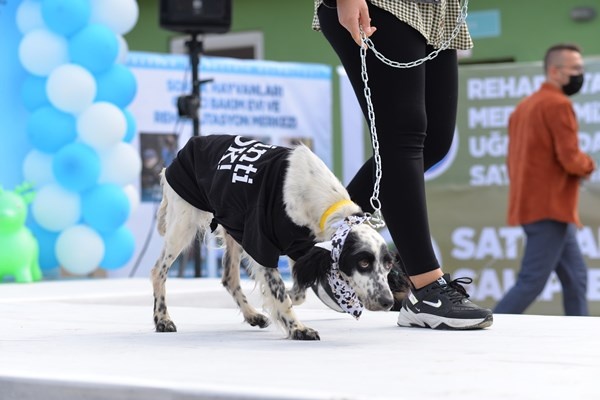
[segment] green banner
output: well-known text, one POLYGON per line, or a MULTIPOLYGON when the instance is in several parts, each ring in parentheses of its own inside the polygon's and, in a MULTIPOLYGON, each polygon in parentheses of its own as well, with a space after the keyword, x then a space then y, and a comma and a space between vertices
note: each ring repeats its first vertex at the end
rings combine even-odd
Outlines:
MULTIPOLYGON (((507 226, 506 221, 508 189, 508 178, 505 162, 508 141, 506 128, 509 116, 519 101, 539 88, 544 79, 541 62, 460 67, 460 91, 457 127, 454 143, 449 155, 427 174, 427 197, 433 241, 444 269, 456 276, 471 276, 475 282, 467 287, 472 299, 481 305, 493 307, 514 283, 523 253, 524 235, 521 227, 507 226)), ((588 297, 591 315, 600 316, 600 171, 596 171, 581 189, 580 214, 584 226, 578 233, 578 239, 589 269, 588 297)), ((581 92, 572 98, 580 127, 580 147, 600 163, 600 59, 585 59, 585 82, 581 92)), ((560 284, 554 273, 539 298, 526 312, 533 314, 563 314, 560 284)))

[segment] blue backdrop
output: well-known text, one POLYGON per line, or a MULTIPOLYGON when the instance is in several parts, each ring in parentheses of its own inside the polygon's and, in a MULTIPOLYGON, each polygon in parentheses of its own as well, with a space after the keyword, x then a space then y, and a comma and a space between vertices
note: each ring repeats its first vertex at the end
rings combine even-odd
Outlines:
POLYGON ((16 12, 21 0, 8 0, 0 3, 0 115, 0 185, 7 189, 12 189, 23 181, 22 163, 25 156, 30 149, 25 127, 27 114, 21 100, 20 93, 21 83, 26 74, 19 61, 18 54, 18 46, 21 38, 21 34, 16 25, 16 12))

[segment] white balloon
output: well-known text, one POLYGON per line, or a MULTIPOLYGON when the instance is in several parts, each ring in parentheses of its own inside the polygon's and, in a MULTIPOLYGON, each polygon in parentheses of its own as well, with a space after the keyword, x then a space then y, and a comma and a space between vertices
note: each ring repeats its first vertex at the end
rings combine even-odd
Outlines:
POLYGON ((35 29, 41 28, 45 28, 45 25, 41 11, 41 1, 23 0, 17 9, 16 14, 16 23, 19 30, 23 35, 35 29))
POLYGON ((65 38, 46 29, 35 29, 26 34, 21 41, 19 47, 19 59, 24 68, 33 75, 40 76, 46 76, 56 67, 68 61, 68 44, 65 38))
POLYGON ((79 194, 65 190, 60 185, 52 183, 44 186, 37 191, 32 206, 32 214, 36 222, 42 227, 50 231, 57 232, 74 225, 81 219, 81 200, 79 194))
POLYGON ((47 184, 56 182, 55 181, 52 170, 52 164, 53 156, 49 154, 33 149, 26 156, 23 163, 23 174, 26 181, 34 185, 34 187, 39 188, 47 184))
POLYGON ((123 187, 124 192, 128 198, 130 203, 130 215, 137 209, 140 204, 141 200, 140 198, 140 194, 138 190, 133 184, 130 184, 123 187))
POLYGON ((101 174, 99 180, 100 183, 113 183, 119 185, 125 185, 133 182, 140 177, 142 167, 141 158, 135 147, 128 143, 123 142, 119 142, 111 148, 99 153, 101 164, 101 174))
POLYGON ((127 122, 124 113, 116 106, 108 102, 96 102, 84 110, 77 118, 77 130, 80 140, 100 152, 108 149, 124 139, 127 129, 127 122))
POLYGON ((49 76, 46 85, 46 92, 50 103, 60 110, 71 113, 79 113, 91 105, 96 95, 97 86, 94 77, 87 69, 75 64, 63 64, 52 71, 49 76))
POLYGON ((91 0, 92 11, 90 19, 91 23, 98 23, 106 25, 117 34, 127 34, 135 25, 139 15, 138 3, 134 0, 91 0))
POLYGON ((125 39, 121 35, 117 35, 117 37, 119 45, 119 52, 116 61, 116 63, 125 64, 129 50, 128 44, 127 43, 125 39))
POLYGON ((102 237, 93 229, 85 225, 75 225, 64 230, 58 237, 55 246, 55 251, 57 259, 62 267, 71 274, 80 275, 85 275, 91 273, 98 267, 104 256, 105 248, 102 237))

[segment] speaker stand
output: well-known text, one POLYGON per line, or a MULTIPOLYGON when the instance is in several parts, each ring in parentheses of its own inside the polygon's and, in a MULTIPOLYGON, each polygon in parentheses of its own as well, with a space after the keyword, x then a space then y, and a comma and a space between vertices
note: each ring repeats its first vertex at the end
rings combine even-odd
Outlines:
MULTIPOLYGON (((189 54, 192 72, 192 92, 191 96, 186 96, 188 103, 186 107, 187 111, 187 117, 192 119, 192 132, 193 136, 200 136, 200 127, 199 110, 201 102, 200 93, 200 86, 202 82, 199 79, 199 69, 200 55, 203 50, 203 42, 199 41, 197 33, 191 33, 191 40, 185 42, 189 54)), ((194 246, 192 246, 194 265, 194 277, 201 277, 202 274, 201 270, 202 256, 201 254, 202 238, 196 235, 194 246)))

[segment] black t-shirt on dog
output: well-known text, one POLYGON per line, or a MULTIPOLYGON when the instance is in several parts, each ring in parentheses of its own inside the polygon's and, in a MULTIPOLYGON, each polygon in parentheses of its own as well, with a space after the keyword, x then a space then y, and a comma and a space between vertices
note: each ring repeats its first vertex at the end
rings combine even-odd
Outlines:
POLYGON ((244 249, 254 260, 266 267, 277 267, 279 256, 283 254, 295 260, 307 252, 313 245, 313 236, 308 228, 296 225, 286 214, 282 196, 284 179, 288 164, 287 158, 290 152, 288 148, 268 145, 252 139, 234 135, 211 135, 191 138, 166 170, 166 179, 175 192, 194 207, 212 213, 216 222, 222 226, 244 249))

